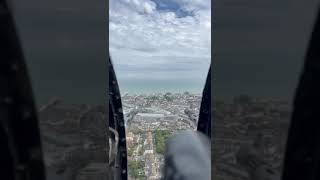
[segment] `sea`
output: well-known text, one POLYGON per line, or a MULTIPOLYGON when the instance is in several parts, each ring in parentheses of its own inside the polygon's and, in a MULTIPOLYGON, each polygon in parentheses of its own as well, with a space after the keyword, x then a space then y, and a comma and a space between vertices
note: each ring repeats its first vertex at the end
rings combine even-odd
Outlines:
POLYGON ((202 93, 205 84, 205 80, 180 80, 182 79, 176 80, 175 79, 169 80, 129 80, 119 79, 118 82, 121 94, 127 93, 132 94, 142 94, 163 93, 169 92, 174 93, 181 93, 186 92, 195 93, 197 94, 202 93))

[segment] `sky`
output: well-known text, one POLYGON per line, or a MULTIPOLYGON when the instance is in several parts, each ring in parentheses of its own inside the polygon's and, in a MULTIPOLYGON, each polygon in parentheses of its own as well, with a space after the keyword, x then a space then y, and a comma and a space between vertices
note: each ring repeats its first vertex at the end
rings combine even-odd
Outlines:
POLYGON ((109 49, 121 90, 126 91, 140 91, 147 92, 161 90, 166 91, 185 90, 201 92, 203 88, 210 64, 211 60, 211 0, 109 0, 109 49))

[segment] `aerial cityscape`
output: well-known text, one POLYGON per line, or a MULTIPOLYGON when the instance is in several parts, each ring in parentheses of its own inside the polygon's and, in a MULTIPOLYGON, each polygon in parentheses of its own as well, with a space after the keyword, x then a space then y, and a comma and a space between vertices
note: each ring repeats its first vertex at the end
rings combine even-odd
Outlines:
POLYGON ((164 160, 165 145, 166 141, 169 137, 182 130, 189 129, 196 129, 201 100, 201 94, 192 94, 188 92, 183 93, 160 93, 136 95, 124 94, 122 98, 127 137, 128 159, 128 164, 129 180, 156 180, 161 179, 164 160))
MULTIPOLYGON (((289 102, 268 98, 255 98, 244 95, 234 97, 232 101, 215 100, 212 107, 213 112, 212 167, 212 176, 219 180, 255 180, 253 172, 261 166, 269 166, 268 170, 278 176, 281 171, 291 107, 289 102), (247 157, 240 154, 242 149, 255 153, 256 157, 247 157)), ((50 180, 62 179, 69 180, 83 180, 100 178, 107 179, 106 169, 107 165, 104 133, 108 127, 104 127, 105 106, 93 106, 82 104, 70 104, 58 99, 53 99, 39 109, 40 113, 40 124, 43 148, 47 173, 50 180)), ((125 93, 122 95, 123 109, 126 127, 128 163, 128 179, 133 180, 161 180, 166 140, 181 130, 190 129, 196 130, 201 100, 201 95, 187 92, 181 93, 171 93, 142 94, 138 95, 125 93)))
POLYGON ((105 124, 106 106, 92 106, 84 104, 70 104, 58 98, 53 98, 53 99, 39 108, 39 124, 45 164, 46 170, 47 180, 82 180, 97 179, 106 180, 108 179, 107 172, 108 163, 107 158, 106 140, 105 135, 107 128, 105 124))
MULTIPOLYGON (((84 104, 69 104, 58 98, 54 98, 39 109, 41 134, 47 174, 48 180, 74 180, 107 179, 107 174, 106 169, 108 165, 106 161, 107 150, 105 148, 105 141, 104 137, 107 127, 104 126, 105 106, 92 106, 84 104)), ((188 129, 196 129, 201 99, 201 94, 182 93, 161 93, 140 95, 126 94, 122 95, 124 118, 126 126, 128 161, 128 178, 132 180, 137 179, 160 179, 164 161, 165 141, 172 135, 181 130, 188 129)))
POLYGON ((291 104, 287 101, 280 100, 269 98, 255 98, 245 95, 235 96, 232 102, 221 101, 216 99, 212 107, 213 113, 213 118, 212 163, 213 178, 219 180, 257 180, 256 171, 263 176, 268 174, 276 179, 280 179, 285 148, 286 139, 289 126, 289 121, 291 110, 291 104), (263 173, 261 167, 267 167, 263 173))
MULTIPOLYGON (((281 171, 287 133, 289 122, 291 107, 289 102, 270 98, 256 98, 245 95, 234 96, 232 101, 215 100, 212 108, 214 117, 213 126, 213 132, 212 149, 213 161, 212 170, 214 178, 220 180, 255 180, 254 172, 261 167, 268 167, 268 172, 279 179, 281 171), (251 157, 244 156, 241 154, 244 149, 251 157)), ((183 129, 195 129, 197 122, 201 99, 201 95, 186 93, 170 93, 147 95, 131 95, 125 94, 123 97, 123 102, 127 131, 129 175, 130 179, 161 179, 161 169, 163 165, 163 153, 165 146, 165 142, 167 138, 183 129)))

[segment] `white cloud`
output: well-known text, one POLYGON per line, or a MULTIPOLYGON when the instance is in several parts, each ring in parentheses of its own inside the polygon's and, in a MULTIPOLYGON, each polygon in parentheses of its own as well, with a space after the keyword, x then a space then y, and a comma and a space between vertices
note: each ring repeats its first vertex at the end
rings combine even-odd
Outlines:
POLYGON ((145 14, 150 14, 154 11, 156 6, 155 5, 154 3, 143 2, 145 3, 143 5, 145 14))
POLYGON ((127 79, 134 78, 164 79, 169 78, 197 78, 204 81, 210 64, 211 50, 211 4, 210 0, 172 0, 172 2, 178 4, 185 14, 185 16, 178 16, 176 11, 171 9, 165 10, 158 10, 156 2, 149 0, 110 0, 109 7, 109 44, 111 56, 113 60, 118 77, 127 79), (178 71, 162 67, 177 67, 178 65, 180 70, 178 71), (143 69, 138 67, 145 67, 146 72, 152 67, 152 72, 145 73, 143 69))

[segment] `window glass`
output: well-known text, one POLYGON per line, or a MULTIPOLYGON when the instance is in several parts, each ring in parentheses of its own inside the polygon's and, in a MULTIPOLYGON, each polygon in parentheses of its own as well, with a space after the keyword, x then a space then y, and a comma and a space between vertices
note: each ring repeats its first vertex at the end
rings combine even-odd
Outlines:
POLYGON ((114 65, 120 88, 126 127, 127 138, 129 179, 160 179, 166 140, 180 130, 189 129, 196 129, 198 119, 202 93, 211 60, 211 0, 205 0, 197 1, 171 0, 109 0, 109 45, 111 57, 114 65))

